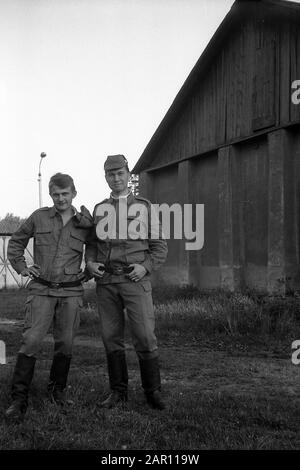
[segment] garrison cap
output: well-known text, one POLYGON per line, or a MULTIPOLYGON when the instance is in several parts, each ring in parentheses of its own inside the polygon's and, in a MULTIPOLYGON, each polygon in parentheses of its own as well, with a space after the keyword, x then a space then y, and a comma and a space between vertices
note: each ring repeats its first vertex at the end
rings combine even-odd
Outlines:
POLYGON ((125 155, 118 154, 117 155, 113 155, 107 156, 107 158, 104 164, 104 169, 105 171, 112 170, 128 166, 128 162, 124 156, 125 155))

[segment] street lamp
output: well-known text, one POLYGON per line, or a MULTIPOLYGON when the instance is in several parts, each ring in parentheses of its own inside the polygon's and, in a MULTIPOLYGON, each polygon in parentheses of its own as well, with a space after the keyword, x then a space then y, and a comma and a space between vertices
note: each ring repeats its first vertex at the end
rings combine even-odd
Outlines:
POLYGON ((42 205, 42 184, 41 167, 42 159, 46 157, 46 153, 44 152, 43 151, 40 155, 39 171, 38 175, 39 191, 39 206, 41 209, 42 205))

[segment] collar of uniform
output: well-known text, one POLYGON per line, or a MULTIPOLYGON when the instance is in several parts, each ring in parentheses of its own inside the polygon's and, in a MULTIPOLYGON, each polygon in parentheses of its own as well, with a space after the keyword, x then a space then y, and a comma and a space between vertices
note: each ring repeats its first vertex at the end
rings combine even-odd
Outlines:
POLYGON ((73 216, 79 221, 81 220, 81 215, 74 206, 72 206, 73 214, 74 212, 73 216))
POLYGON ((115 197, 114 197, 111 192, 110 196, 110 200, 113 201, 117 201, 121 199, 126 199, 126 197, 129 204, 132 202, 134 196, 133 195, 132 191, 130 189, 128 193, 128 194, 123 196, 115 197))
MULTIPOLYGON (((50 208, 49 215, 51 218, 55 217, 56 214, 59 214, 60 215, 56 208, 54 207, 56 206, 53 206, 50 208)), ((73 216, 77 217, 79 213, 78 212, 74 206, 71 206, 71 207, 73 211, 73 216)))
POLYGON ((49 213, 49 215, 52 219, 56 214, 57 211, 54 205, 52 208, 51 206, 49 213))
POLYGON ((127 197, 131 194, 131 190, 129 189, 128 188, 128 193, 126 195, 122 195, 118 197, 113 196, 113 195, 112 191, 110 194, 110 198, 114 199, 115 200, 129 198, 127 197))

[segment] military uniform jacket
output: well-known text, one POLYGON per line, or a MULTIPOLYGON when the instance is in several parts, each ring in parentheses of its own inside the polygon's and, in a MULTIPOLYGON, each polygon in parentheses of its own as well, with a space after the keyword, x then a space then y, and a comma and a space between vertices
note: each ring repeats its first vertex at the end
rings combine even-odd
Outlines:
MULTIPOLYGON (((12 236, 8 245, 8 258, 15 271, 20 274, 26 268, 26 264, 24 256, 24 251, 31 237, 34 237, 34 263, 40 267, 40 277, 46 280, 54 282, 64 282, 77 280, 81 271, 84 244, 93 226, 91 216, 86 209, 84 214, 78 212, 74 208, 74 215, 63 227, 63 221, 60 215, 54 207, 49 208, 47 207, 36 210, 21 226, 12 236)), ((73 287, 55 289, 55 295, 67 296, 81 294, 83 287, 81 285, 73 287)), ((50 288, 32 280, 29 284, 29 288, 41 295, 54 295, 50 288)))
MULTIPOLYGON (((165 262, 167 255, 167 244, 162 234, 161 226, 156 215, 155 227, 153 232, 153 215, 155 212, 151 211, 151 202, 148 200, 139 196, 134 196, 131 191, 127 197, 117 198, 110 197, 95 206, 93 214, 94 227, 86 247, 86 261, 100 262, 104 264, 108 264, 112 267, 123 266, 136 263, 145 267, 147 273, 143 279, 149 278, 151 272, 156 270, 165 262), (109 232, 105 238, 99 238, 99 223, 103 222, 104 215, 103 214, 105 208, 112 206, 116 214, 116 232, 113 238, 109 232), (144 221, 147 213, 146 235, 142 238, 136 238, 136 234, 132 233, 131 226, 137 226, 133 221, 137 218, 130 211, 136 204, 144 208, 144 221), (127 207, 126 215, 123 209, 121 220, 126 219, 124 225, 127 229, 127 234, 121 237, 119 224, 120 204, 125 204, 127 207)), ((98 283, 130 282, 126 275, 116 275, 105 273, 101 279, 97 279, 98 283)))

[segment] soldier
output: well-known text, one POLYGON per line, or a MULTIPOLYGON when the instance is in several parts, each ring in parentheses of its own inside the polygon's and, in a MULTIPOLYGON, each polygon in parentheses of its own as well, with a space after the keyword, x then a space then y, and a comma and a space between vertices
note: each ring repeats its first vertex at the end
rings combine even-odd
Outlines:
POLYGON ((91 275, 95 277, 97 284, 97 295, 102 337, 106 352, 111 394, 100 406, 110 409, 119 403, 127 401, 127 389, 128 379, 124 340, 124 307, 126 309, 134 346, 139 360, 142 384, 148 404, 154 408, 163 409, 164 405, 160 393, 161 385, 158 358, 157 341, 154 331, 155 325, 151 290, 150 274, 165 261, 167 254, 167 245, 161 234, 161 228, 157 218, 155 237, 150 229, 156 226, 152 219, 150 201, 139 196, 134 196, 128 187, 130 175, 127 161, 123 155, 113 155, 107 157, 104 167, 106 180, 112 192, 109 198, 96 205, 93 214, 95 228, 93 238, 87 243, 86 256, 87 267, 91 275), (134 204, 144 211, 145 216, 140 223, 146 231, 145 236, 141 237, 134 228, 136 226, 133 214, 134 204), (105 230, 106 222, 112 226, 105 230), (109 212, 107 221, 103 215, 109 212))
POLYGON ((65 390, 71 360, 73 339, 79 326, 79 313, 82 301, 84 275, 80 269, 82 261, 84 243, 92 227, 92 218, 87 209, 82 205, 80 214, 72 205, 73 198, 77 195, 73 180, 69 175, 57 173, 49 181, 49 192, 54 204, 51 208, 47 207, 36 210, 11 237, 8 247, 8 257, 12 266, 18 274, 31 278, 28 287, 30 292, 25 305, 25 318, 22 344, 18 354, 13 376, 11 389, 12 403, 6 412, 6 418, 15 421, 23 420, 28 404, 28 393, 34 370, 38 349, 53 320, 54 352, 48 387, 51 399, 59 405, 63 405, 65 401, 65 390), (25 263, 24 252, 31 237, 34 237, 34 265, 29 267, 25 263))

